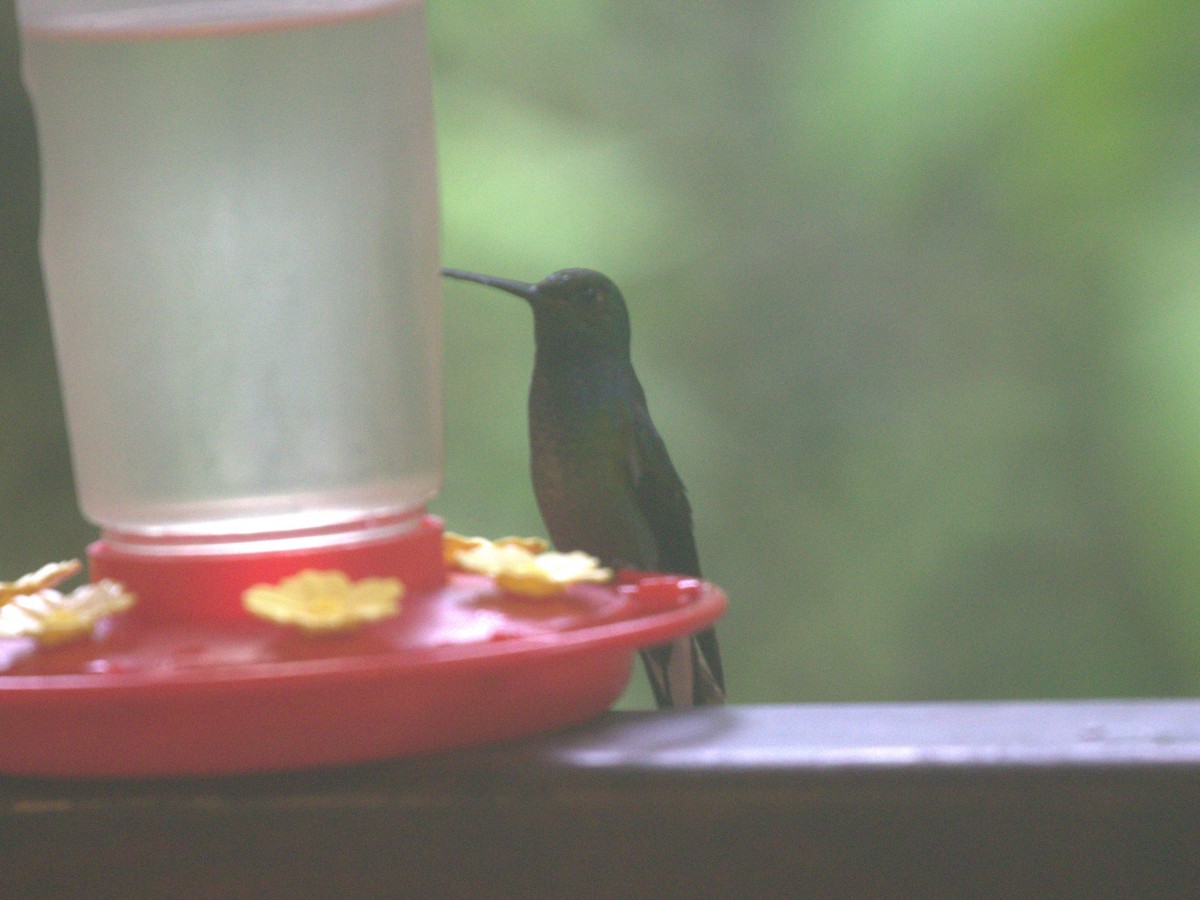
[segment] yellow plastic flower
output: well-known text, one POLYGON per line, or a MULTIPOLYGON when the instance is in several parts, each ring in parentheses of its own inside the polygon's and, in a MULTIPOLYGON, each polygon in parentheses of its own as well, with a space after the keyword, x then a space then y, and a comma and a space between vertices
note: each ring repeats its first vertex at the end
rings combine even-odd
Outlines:
POLYGON ((253 615, 282 624, 293 625, 310 632, 322 632, 348 629, 358 625, 397 615, 404 590, 403 582, 394 578, 367 578, 353 582, 344 572, 305 570, 282 580, 278 585, 260 584, 247 589, 242 596, 243 606, 253 615))
POLYGON ((82 567, 79 560, 73 559, 67 561, 48 563, 32 573, 25 575, 13 582, 0 582, 0 606, 21 595, 33 594, 43 590, 53 588, 62 582, 78 574, 82 567))
POLYGON ((447 561, 461 570, 491 576, 503 590, 533 596, 547 596, 561 593, 570 584, 584 582, 603 583, 612 579, 611 571, 600 566, 597 559, 583 552, 559 553, 546 551, 546 542, 536 538, 505 538, 495 541, 478 538, 463 538, 453 534, 454 550, 447 544, 447 561))
POLYGON ((0 637, 32 637, 44 645, 53 645, 91 635, 100 619, 131 608, 136 598, 115 581, 105 579, 98 582, 84 585, 65 595, 59 591, 49 588, 14 596, 0 610, 0 637))
POLYGON ((532 554, 537 554, 548 550, 548 542, 542 538, 509 536, 492 541, 481 537, 469 537, 446 531, 443 536, 444 561, 449 565, 458 566, 457 558, 459 553, 489 546, 513 546, 525 549, 532 554))
POLYGON ((576 551, 569 553, 543 552, 532 557, 532 565, 528 567, 520 566, 505 569, 496 575, 496 582, 502 589, 516 593, 538 596, 545 596, 561 593, 568 585, 576 583, 605 583, 612 579, 612 570, 601 567, 597 559, 583 552, 576 551))

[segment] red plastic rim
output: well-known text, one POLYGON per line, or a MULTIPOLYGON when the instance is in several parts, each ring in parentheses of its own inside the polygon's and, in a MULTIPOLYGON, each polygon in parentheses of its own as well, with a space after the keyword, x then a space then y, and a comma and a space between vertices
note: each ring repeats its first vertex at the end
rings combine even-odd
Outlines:
POLYGON ((242 591, 257 583, 275 583, 304 569, 339 570, 356 580, 369 577, 398 577, 410 592, 432 589, 444 584, 441 521, 431 516, 419 516, 409 519, 365 520, 344 528, 299 536, 271 537, 213 545, 193 540, 185 545, 171 539, 142 541, 107 535, 87 548, 92 579, 110 578, 120 582, 138 596, 140 614, 163 621, 241 620, 248 617, 241 604, 242 591))

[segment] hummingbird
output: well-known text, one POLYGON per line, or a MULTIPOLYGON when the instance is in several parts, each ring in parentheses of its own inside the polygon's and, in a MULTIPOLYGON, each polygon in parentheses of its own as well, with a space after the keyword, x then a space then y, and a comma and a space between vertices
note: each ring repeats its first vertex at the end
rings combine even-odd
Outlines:
MULTIPOLYGON (((624 298, 614 282, 599 272, 582 268, 562 269, 533 284, 446 268, 442 275, 493 287, 527 300, 534 317, 535 358, 528 403, 532 483, 540 513, 554 547, 561 552, 584 551, 609 567, 701 577, 693 531, 691 509, 683 485, 649 413, 645 395, 631 362, 631 325, 624 298)), ((715 629, 709 628, 694 635, 641 651, 658 708, 724 703, 724 679, 715 629)))

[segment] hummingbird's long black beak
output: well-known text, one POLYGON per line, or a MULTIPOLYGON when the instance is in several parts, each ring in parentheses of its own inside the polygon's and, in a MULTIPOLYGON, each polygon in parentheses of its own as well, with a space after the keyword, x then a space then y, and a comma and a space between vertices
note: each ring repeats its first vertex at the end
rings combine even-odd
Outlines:
POLYGON ((446 277, 473 282, 493 287, 515 295, 532 302, 537 293, 537 285, 513 280, 493 277, 451 268, 443 268, 440 273, 446 277))

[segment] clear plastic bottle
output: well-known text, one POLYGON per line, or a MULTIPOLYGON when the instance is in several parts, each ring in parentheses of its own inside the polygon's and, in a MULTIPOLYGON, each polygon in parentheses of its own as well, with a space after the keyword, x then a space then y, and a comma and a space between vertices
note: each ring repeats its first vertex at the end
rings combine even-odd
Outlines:
POLYGON ((423 2, 408 0, 19 0, 23 74, 35 107, 42 164, 42 254, 81 507, 86 517, 128 541, 233 541, 352 529, 365 521, 412 520, 439 487, 441 460, 438 229, 432 112, 423 2))

